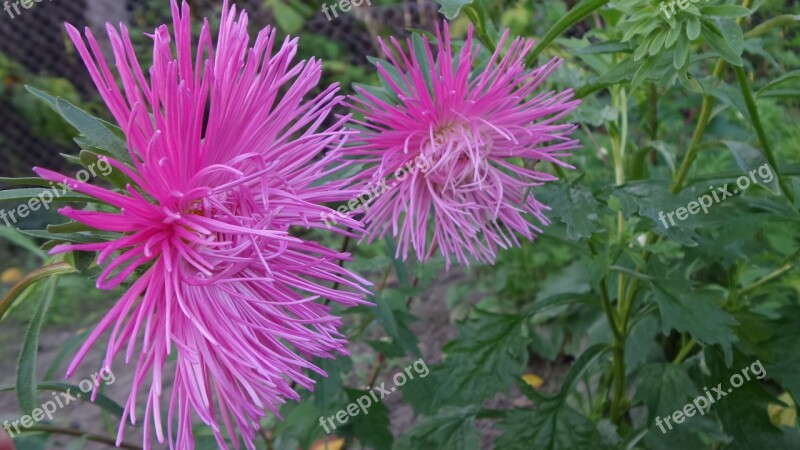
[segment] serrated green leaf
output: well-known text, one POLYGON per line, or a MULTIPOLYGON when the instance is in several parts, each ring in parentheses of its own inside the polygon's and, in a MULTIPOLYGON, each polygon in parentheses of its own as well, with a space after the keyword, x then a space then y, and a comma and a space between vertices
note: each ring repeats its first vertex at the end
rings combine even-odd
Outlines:
POLYGON ((529 332, 526 322, 528 316, 520 314, 496 314, 476 309, 474 318, 468 320, 461 326, 458 338, 446 345, 444 351, 447 357, 442 364, 431 370, 437 375, 438 385, 434 404, 459 406, 469 404, 476 404, 499 392, 508 390, 523 374, 528 360, 527 343, 526 337, 529 332))
POLYGON ((525 450, 538 449, 561 450, 601 450, 611 448, 605 444, 597 427, 591 420, 568 405, 560 402, 549 401, 538 405, 536 409, 516 409, 509 411, 506 418, 498 425, 503 434, 498 438, 495 448, 507 450, 525 450))
MULTIPOLYGON (((686 365, 655 363, 642 367, 637 378, 634 402, 641 402, 648 408, 648 426, 650 431, 645 438, 649 448, 656 450, 666 450, 676 448, 703 448, 702 442, 685 421, 683 424, 665 423, 662 418, 671 417, 674 411, 681 410, 701 393, 689 376, 686 365), (660 425, 665 429, 663 433, 656 421, 658 417, 660 425)), ((686 417, 687 422, 700 420, 700 413, 692 418, 686 417)))
POLYGON ((36 365, 37 365, 38 345, 41 328, 51 304, 57 284, 58 277, 52 277, 43 284, 40 299, 27 330, 19 357, 16 374, 17 376, 16 383, 17 397, 21 411, 25 414, 29 414, 40 404, 37 386, 36 365))
POLYGON ((552 211, 552 217, 559 220, 567 226, 567 234, 568 238, 575 241, 590 237, 595 232, 603 231, 603 226, 599 219, 600 215, 605 209, 594 197, 591 191, 580 185, 572 186, 564 184, 548 186, 538 195, 544 199, 547 204, 560 206, 552 211))
POLYGON ((130 157, 126 145, 115 133, 111 131, 105 122, 89 114, 66 100, 59 98, 55 98, 37 89, 27 86, 26 88, 32 93, 44 100, 60 114, 69 123, 86 138, 97 148, 109 152, 110 155, 123 162, 130 162, 130 157))
POLYGON ((563 383, 558 394, 552 397, 544 397, 525 385, 520 387, 536 402, 536 409, 512 410, 500 424, 503 435, 497 440, 497 448, 513 450, 522 450, 543 448, 557 450, 574 450, 604 449, 609 448, 605 443, 595 424, 591 420, 579 413, 568 404, 567 399, 577 383, 597 361, 609 352, 608 346, 596 345, 586 350, 573 365, 563 383))
POLYGON ((412 429, 403 435, 394 446, 392 450, 413 450, 426 449, 449 450, 479 450, 480 435, 475 424, 478 407, 471 406, 460 409, 445 409, 434 417, 424 418, 412 429))
POLYGON ((715 291, 694 291, 689 281, 684 279, 670 278, 660 278, 650 282, 654 299, 661 311, 662 327, 664 334, 668 334, 672 329, 682 332, 689 332, 698 342, 709 345, 718 344, 722 346, 728 358, 732 358, 732 345, 737 339, 731 328, 738 324, 733 317, 718 306, 714 299, 715 291))

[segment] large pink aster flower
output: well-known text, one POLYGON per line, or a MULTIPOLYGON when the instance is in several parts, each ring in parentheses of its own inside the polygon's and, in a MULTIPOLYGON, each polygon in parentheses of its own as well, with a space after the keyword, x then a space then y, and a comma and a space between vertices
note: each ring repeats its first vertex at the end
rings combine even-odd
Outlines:
MULTIPOLYGON (((364 280, 338 266, 338 261, 349 256, 291 236, 289 227, 322 228, 321 214, 332 212, 321 204, 349 199, 357 193, 341 183, 320 184, 321 179, 342 168, 331 168, 348 133, 343 117, 327 128, 322 125, 340 99, 335 85, 311 96, 321 77, 320 61, 293 63, 297 40, 277 42, 274 29, 262 30, 251 48, 246 16, 224 1, 219 36, 214 44, 206 21, 194 52, 187 4, 180 10, 173 0, 174 42, 166 25, 155 30, 153 64, 148 76, 140 68, 126 29, 107 26, 122 90, 88 28, 85 33, 89 49, 75 27, 66 27, 104 100, 127 137, 132 166, 110 158, 108 162, 132 181, 125 192, 116 192, 68 178, 68 185, 113 207, 116 212, 63 209, 61 214, 97 229, 117 233, 119 238, 108 242, 58 246, 54 251, 97 251, 104 269, 96 285, 109 289, 131 279, 130 287, 94 330, 67 369, 70 377, 99 336, 111 329, 103 368, 109 371, 113 358, 125 348, 125 359, 136 361, 135 376, 118 435, 120 441, 126 419, 136 422, 137 393, 146 389, 144 421, 145 448, 150 447, 151 426, 163 443, 162 412, 166 406, 170 447, 193 449, 192 421, 195 416, 211 427, 221 448, 227 448, 226 434, 238 449, 239 435, 250 449, 261 418, 269 411, 275 414, 286 398, 298 399, 291 382, 312 390, 313 382, 303 370, 325 374, 308 360, 345 352, 345 339, 337 330, 340 323, 322 299, 350 306, 363 302, 364 280), (171 399, 162 399, 167 357, 175 353, 171 399)), ((65 180, 64 175, 37 168, 39 176, 58 183, 65 180)), ((344 218, 340 226, 359 229, 360 223, 344 218)))
POLYGON ((579 145, 568 137, 576 127, 557 122, 577 107, 580 101, 571 101, 572 91, 534 94, 543 82, 561 64, 557 58, 537 70, 527 70, 524 62, 534 44, 531 40, 515 39, 506 49, 509 33, 504 34, 495 53, 477 69, 478 47, 474 42, 472 28, 459 54, 453 55, 448 27, 445 23, 444 35, 437 29, 438 51, 434 54, 428 41, 408 42, 408 53, 392 38, 393 49, 381 41, 382 49, 392 64, 380 63, 378 70, 388 94, 357 87, 358 96, 349 101, 354 109, 364 114, 362 143, 347 152, 374 164, 368 173, 376 180, 394 179, 389 190, 375 199, 365 213, 369 240, 382 236, 390 229, 398 239, 398 255, 407 258, 409 247, 413 247, 419 260, 427 260, 437 248, 445 255, 448 267, 453 254, 459 262, 469 264, 469 255, 478 261, 493 262, 497 249, 519 244, 516 233, 532 240, 539 229, 536 223, 548 224, 543 212, 549 209, 527 194, 529 188, 556 179, 551 175, 526 168, 523 164, 545 161, 572 168, 561 160, 579 145), (420 166, 414 161, 427 161, 423 166, 407 171, 408 164, 420 166), (433 233, 428 241, 431 215, 433 233))

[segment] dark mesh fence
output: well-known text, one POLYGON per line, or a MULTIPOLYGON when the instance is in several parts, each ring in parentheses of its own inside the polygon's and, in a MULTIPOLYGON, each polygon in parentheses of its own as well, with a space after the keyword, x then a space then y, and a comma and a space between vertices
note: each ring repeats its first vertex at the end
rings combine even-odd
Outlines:
MULTIPOLYGON (((62 24, 68 22, 80 27, 89 26, 99 39, 105 36, 103 25, 106 21, 127 23, 135 40, 141 43, 141 57, 151 52, 141 33, 152 30, 156 25, 169 22, 169 0, 24 0, 31 8, 26 9, 16 0, 10 0, 6 10, 0 11, 0 176, 30 176, 30 168, 37 165, 60 169, 64 163, 59 153, 74 153, 77 147, 69 140, 73 132, 24 89, 24 85, 29 84, 79 103, 99 114, 105 114, 104 107, 97 105, 97 96, 82 63, 74 51, 62 24)), ((388 32, 404 37, 407 28, 431 29, 437 17, 436 6, 433 2, 414 0, 392 6, 362 6, 329 21, 321 11, 319 2, 313 2, 313 15, 305 20, 301 35, 315 34, 340 43, 347 50, 341 62, 353 65, 367 65, 366 56, 377 54, 375 36, 388 32)), ((248 11, 252 32, 270 24, 277 24, 275 15, 264 0, 238 0, 236 5, 248 11)), ((193 0, 189 2, 196 17, 216 17, 221 4, 219 0, 193 0)))

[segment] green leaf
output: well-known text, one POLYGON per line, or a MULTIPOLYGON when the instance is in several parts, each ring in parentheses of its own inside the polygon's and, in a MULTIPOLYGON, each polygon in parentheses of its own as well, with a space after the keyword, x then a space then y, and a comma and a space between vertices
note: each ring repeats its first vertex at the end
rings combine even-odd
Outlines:
POLYGON ((462 324, 458 338, 445 346, 443 350, 447 356, 443 363, 433 368, 432 374, 436 376, 438 387, 433 404, 458 406, 477 403, 498 393, 507 391, 523 375, 528 361, 527 340, 530 332, 526 322, 529 316, 521 314, 495 314, 476 308, 474 317, 462 324))
POLYGON ((743 32, 739 24, 734 20, 727 19, 718 21, 718 25, 722 38, 737 55, 741 55, 744 49, 744 37, 743 32))
POLYGON ((449 408, 442 411, 434 417, 424 418, 412 429, 403 435, 397 442, 392 450, 415 450, 426 449, 449 450, 479 450, 480 435, 475 423, 478 408, 473 405, 460 409, 449 408))
POLYGON ((285 419, 275 427, 276 440, 275 445, 275 449, 295 449, 299 448, 310 449, 317 437, 324 434, 324 430, 319 421, 319 417, 322 416, 322 412, 314 406, 313 402, 305 401, 300 403, 289 402, 281 408, 281 414, 285 419))
POLYGON ((16 385, 17 391, 17 396, 21 411, 25 414, 29 414, 40 404, 37 383, 36 371, 39 335, 43 323, 52 301, 56 287, 58 278, 53 277, 43 284, 43 291, 24 338, 21 352, 18 360, 16 385))
POLYGON ((768 331, 772 334, 760 345, 766 350, 762 352, 761 359, 766 367, 766 374, 772 379, 779 380, 786 389, 792 394, 795 399, 800 399, 800 378, 798 374, 800 370, 800 348, 797 344, 800 340, 800 329, 797 325, 800 318, 800 307, 796 306, 781 308, 778 318, 768 323, 768 331))
POLYGON ((557 395, 547 398, 520 382, 522 388, 536 403, 536 409, 520 409, 510 411, 499 426, 503 433, 496 443, 496 448, 512 450, 547 449, 558 450, 586 450, 611 448, 603 442, 603 438, 596 426, 592 421, 571 407, 567 401, 578 380, 582 379, 592 366, 609 352, 609 347, 605 345, 596 345, 586 350, 572 366, 557 395))
POLYGON ((694 231, 699 225, 697 216, 688 215, 685 220, 675 220, 674 224, 670 223, 668 214, 680 208, 685 208, 689 202, 696 199, 682 195, 676 196, 669 193, 668 188, 664 182, 647 180, 631 182, 623 186, 614 189, 613 193, 620 201, 623 213, 626 218, 637 214, 650 220, 655 226, 655 231, 668 237, 679 244, 690 247, 698 246, 699 235, 694 231))
POLYGON ((693 289, 689 280, 674 278, 662 278, 650 282, 654 299, 661 311, 662 327, 664 334, 669 334, 671 329, 691 334, 698 342, 709 345, 718 344, 722 346, 728 359, 732 358, 732 345, 737 339, 731 328, 738 323, 733 317, 718 306, 717 301, 713 298, 718 293, 711 291, 697 291, 693 289))
MULTIPOLYGON (((389 410, 384 402, 374 403, 370 397, 371 405, 362 410, 359 406, 357 415, 350 417, 346 426, 338 433, 352 441, 352 437, 357 437, 363 447, 379 449, 391 449, 394 442, 394 438, 391 432, 390 425, 389 410)), ((366 400, 358 403, 359 398, 371 396, 369 391, 346 389, 350 404, 366 404, 366 400)))
POLYGON ((389 337, 408 352, 417 356, 421 355, 415 335, 410 330, 410 324, 415 318, 408 312, 405 304, 407 297, 416 291, 412 290, 392 289, 379 294, 374 299, 376 306, 370 310, 374 318, 384 329, 389 337))
MULTIPOLYGON (((718 416, 724 432, 732 438, 726 449, 735 450, 770 449, 800 449, 800 431, 793 428, 777 428, 771 422, 766 409, 770 403, 779 403, 778 399, 765 390, 754 376, 750 381, 743 381, 741 386, 734 388, 724 397, 715 401, 713 407, 718 416)), ((752 366, 755 362, 751 356, 745 356, 738 351, 732 365, 716 351, 711 351, 706 354, 705 359, 710 375, 702 380, 705 386, 711 387, 721 383, 723 387, 730 386, 730 378, 735 373, 740 373, 745 366, 752 366)))
POLYGON ((723 18, 731 18, 733 19, 750 15, 752 11, 745 7, 738 5, 710 5, 708 6, 701 6, 699 9, 703 15, 711 16, 715 16, 723 18))
POLYGON ((409 279, 408 270, 404 262, 396 258, 397 249, 395 239, 391 234, 387 233, 384 239, 389 257, 390 257, 401 288, 410 288, 411 286, 409 279))
POLYGON ((130 162, 130 157, 125 143, 114 133, 108 128, 107 123, 89 114, 66 100, 59 98, 55 98, 39 90, 29 86, 25 86, 30 92, 44 100, 60 114, 68 122, 93 144, 92 145, 107 152, 115 158, 123 162, 130 162))
POLYGON ((776 172, 769 164, 766 158, 761 151, 745 143, 730 141, 721 141, 726 145, 733 155, 738 165, 742 170, 745 176, 750 177, 751 171, 760 176, 754 179, 761 181, 768 190, 777 195, 781 194, 781 189, 777 179, 776 172), (764 182, 764 177, 761 177, 761 168, 767 168, 771 178, 770 182, 764 182))
POLYGON ((666 30, 662 30, 661 32, 657 33, 653 39, 652 44, 649 46, 648 53, 650 56, 654 56, 659 53, 664 46, 665 41, 667 37, 668 33, 666 30))
POLYGON ((561 183, 556 185, 547 185, 540 195, 545 200, 545 204, 558 205, 551 213, 552 218, 559 220, 567 226, 567 237, 571 240, 577 241, 589 237, 594 233, 603 231, 603 225, 599 219, 603 213, 607 212, 606 208, 595 199, 591 191, 580 185, 571 186, 561 183))
POLYGON ((315 364, 321 369, 327 373, 327 376, 323 376, 314 372, 311 377, 315 382, 313 397, 316 408, 320 411, 322 415, 328 416, 336 412, 334 405, 338 404, 343 397, 343 392, 342 373, 345 372, 350 364, 350 359, 341 357, 334 359, 323 359, 319 358, 315 359, 315 364))
MULTIPOLYGON (((99 392, 95 401, 91 401, 91 395, 83 395, 79 386, 60 382, 44 382, 36 385, 37 391, 51 391, 67 393, 80 400, 94 404, 103 410, 117 417, 122 417, 124 409, 120 404, 103 394, 99 392), (76 396, 75 394, 81 394, 76 396)), ((0 392, 16 390, 15 386, 0 386, 0 392)))
POLYGON ((427 56, 428 54, 426 50, 425 42, 422 36, 416 33, 413 33, 411 38, 415 56, 429 91, 433 96, 433 89, 432 76, 435 76, 436 67, 431 67, 427 56))
POLYGON ((556 37, 576 23, 580 21, 609 2, 609 0, 583 0, 577 4, 564 16, 553 25, 537 43, 532 52, 526 60, 526 64, 530 66, 535 62, 539 55, 556 37))
POLYGON ((31 186, 37 186, 46 187, 50 185, 50 182, 41 178, 33 177, 20 177, 16 178, 0 177, 0 183, 16 185, 31 186))
POLYGON ((52 202, 78 202, 95 203, 100 202, 93 198, 76 192, 68 191, 61 195, 62 187, 56 187, 56 193, 54 196, 54 190, 49 188, 28 188, 4 190, 0 191, 0 202, 26 202, 41 195, 40 199, 53 198, 52 202))
POLYGON ((457 18, 463 8, 468 5, 472 5, 474 0, 436 0, 441 5, 439 11, 441 13, 449 20, 453 20, 457 18))
POLYGON ((692 17, 688 19, 686 30, 687 32, 687 36, 690 41, 697 39, 701 32, 701 24, 700 20, 696 17, 692 17))
POLYGON ((628 43, 624 43, 617 41, 604 41, 589 45, 585 47, 577 48, 571 50, 571 53, 580 55, 587 54, 596 54, 619 53, 626 53, 631 51, 631 45, 628 43))
POLYGON ((723 37, 714 30, 704 26, 702 27, 701 34, 709 45, 718 55, 731 64, 735 66, 743 66, 743 61, 741 57, 741 51, 737 52, 723 37))
POLYGON ((83 166, 87 168, 91 168, 90 172, 95 173, 101 178, 110 182, 118 188, 124 189, 129 184, 133 185, 134 184, 131 179, 120 170, 114 170, 110 164, 106 161, 102 165, 109 169, 107 175, 103 173, 98 165, 101 155, 87 150, 84 150, 79 153, 79 158, 83 166))
POLYGON ((684 39, 678 39, 677 44, 675 51, 673 55, 673 63, 674 67, 678 70, 682 70, 687 61, 689 50, 689 41, 684 39))
POLYGON ((683 424, 665 423, 662 418, 671 417, 674 411, 681 410, 701 393, 689 376, 686 365, 655 363, 643 366, 638 374, 634 403, 641 402, 647 407, 648 412, 647 421, 650 432, 645 437, 648 447, 657 450, 669 450, 675 448, 703 448, 702 443, 690 425, 695 421, 700 420, 700 414, 687 418, 683 424), (660 426, 655 421, 659 418, 660 426), (662 432, 660 427, 666 431, 662 432))
MULTIPOLYGON (((787 73, 769 82, 759 89, 756 93, 760 95, 787 81, 790 81, 794 79, 800 78, 800 70, 795 70, 787 73)), ((0 177, 0 182, 4 181, 0 177)))
POLYGON ((117 237, 111 234, 95 232, 91 233, 52 233, 42 230, 20 230, 21 233, 31 236, 43 239, 48 239, 61 242, 82 243, 97 243, 116 239, 117 237))
POLYGON ((536 409, 514 409, 508 412, 506 419, 498 425, 503 434, 498 438, 495 448, 506 450, 525 450, 538 449, 561 450, 596 450, 611 449, 603 442, 603 438, 594 422, 564 402, 550 400, 538 404, 536 409))
POLYGON ((0 226, 0 238, 4 238, 13 244, 27 250, 44 261, 47 257, 47 256, 34 241, 15 229, 10 227, 0 226))

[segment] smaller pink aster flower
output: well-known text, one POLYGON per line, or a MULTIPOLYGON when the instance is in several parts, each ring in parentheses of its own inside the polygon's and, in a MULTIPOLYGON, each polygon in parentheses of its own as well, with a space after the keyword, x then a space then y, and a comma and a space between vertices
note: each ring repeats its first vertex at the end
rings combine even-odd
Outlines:
POLYGON ((391 179, 393 188, 375 199, 365 213, 368 241, 384 236, 390 228, 398 240, 398 257, 407 258, 409 247, 413 247, 418 259, 427 261, 438 248, 449 267, 452 254, 461 263, 469 264, 469 256, 478 261, 492 263, 498 251, 519 244, 517 234, 531 240, 541 231, 537 225, 549 223, 543 212, 550 209, 534 199, 528 189, 556 179, 553 175, 526 168, 540 160, 573 169, 563 159, 580 144, 569 137, 576 126, 557 123, 581 103, 572 99, 573 91, 534 93, 562 61, 555 59, 535 70, 526 69, 525 60, 535 43, 518 37, 506 47, 510 34, 504 33, 496 51, 480 70, 475 68, 479 53, 470 28, 466 41, 459 54, 454 55, 447 23, 443 32, 437 27, 438 51, 434 54, 426 37, 415 45, 409 40, 407 53, 393 37, 393 49, 381 40, 381 48, 392 64, 378 63, 378 71, 390 96, 360 87, 355 88, 359 96, 350 99, 350 107, 366 116, 359 124, 363 129, 360 144, 347 150, 348 155, 362 157, 371 166, 363 175, 374 180, 391 179), (405 175, 403 168, 418 160, 425 160, 424 166, 405 175), (431 216, 433 233, 429 240, 429 229, 431 216))

